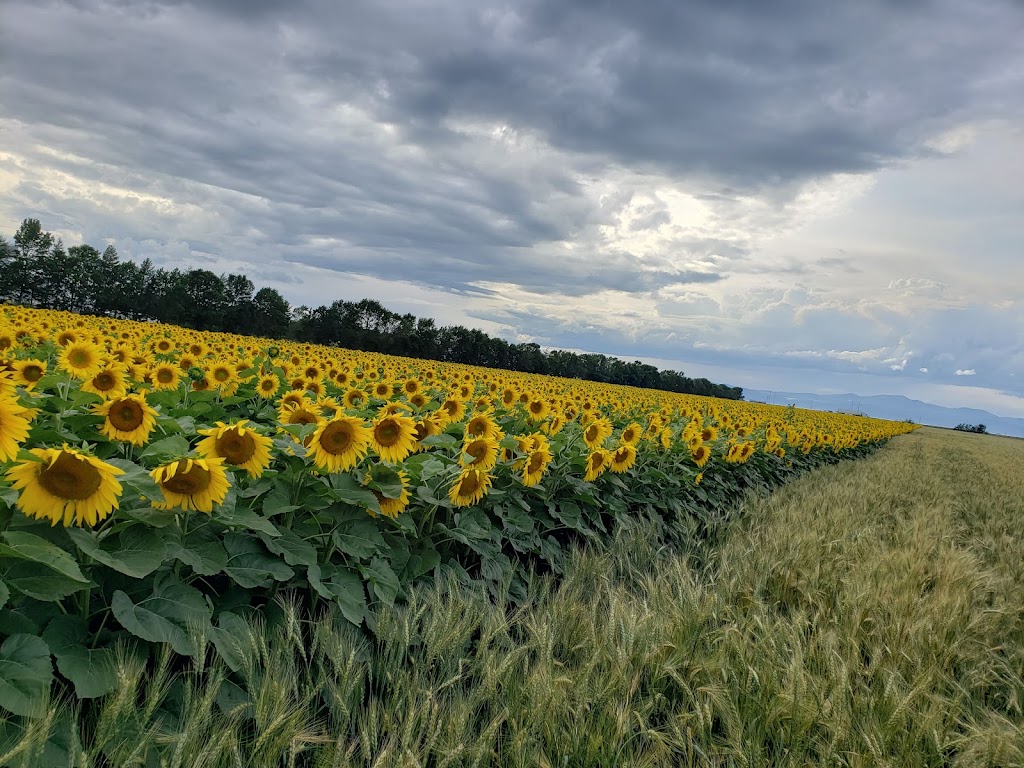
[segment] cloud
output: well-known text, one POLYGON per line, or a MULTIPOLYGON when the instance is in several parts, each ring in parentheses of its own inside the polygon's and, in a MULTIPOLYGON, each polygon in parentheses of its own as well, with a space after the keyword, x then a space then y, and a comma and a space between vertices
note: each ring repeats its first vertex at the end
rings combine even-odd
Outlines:
POLYGON ((1020 244, 1024 140, 1021 136, 1024 11, 1013 1, 821 4, 652 0, 630 5, 563 0, 508 3, 456 0, 424 7, 403 2, 77 0, 68 3, 9 0, 0 32, 3 149, 0 153, 0 223, 8 234, 29 215, 71 242, 112 243, 128 258, 246 273, 281 288, 293 303, 317 304, 363 290, 386 303, 485 327, 511 338, 737 370, 754 366, 807 383, 841 374, 898 380, 910 360, 938 382, 982 370, 973 381, 998 391, 1022 392, 1020 244))
POLYGON ((976 375, 976 371, 973 369, 958 369, 954 372, 956 376, 972 376, 976 375))

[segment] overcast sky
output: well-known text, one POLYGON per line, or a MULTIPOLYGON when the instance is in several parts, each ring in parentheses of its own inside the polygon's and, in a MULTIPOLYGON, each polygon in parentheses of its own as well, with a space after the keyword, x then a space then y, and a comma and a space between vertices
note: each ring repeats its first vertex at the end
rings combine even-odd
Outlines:
POLYGON ((805 392, 887 393, 1024 417, 1024 5, 1018 0, 633 0, 448 0, 178 0, 5 0, 0 9, 0 231, 9 239, 23 218, 35 217, 69 244, 115 245, 122 257, 245 274, 282 292, 294 305, 373 297, 395 310, 486 329, 505 338, 642 359, 735 386, 805 392))

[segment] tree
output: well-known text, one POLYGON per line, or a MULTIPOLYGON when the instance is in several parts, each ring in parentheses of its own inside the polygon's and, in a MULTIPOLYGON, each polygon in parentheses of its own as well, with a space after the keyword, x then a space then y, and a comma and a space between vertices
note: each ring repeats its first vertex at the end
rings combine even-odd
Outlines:
POLYGON ((254 322, 252 332, 260 336, 272 338, 283 338, 288 332, 291 310, 288 302, 274 289, 265 287, 257 291, 253 299, 254 322))

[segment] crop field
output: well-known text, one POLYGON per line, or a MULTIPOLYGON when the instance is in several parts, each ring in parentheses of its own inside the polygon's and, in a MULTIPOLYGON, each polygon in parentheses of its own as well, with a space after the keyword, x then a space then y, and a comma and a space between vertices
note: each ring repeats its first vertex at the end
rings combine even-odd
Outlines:
MULTIPOLYGON (((428 628, 409 629, 436 613, 429 601, 466 600, 453 646, 420 661, 432 670, 473 663, 463 628, 485 649, 489 611, 501 609, 505 628, 517 612, 541 610, 544 590, 578 590, 589 560, 624 540, 663 550, 713 560, 711 543, 741 521, 742 502, 825 465, 868 456, 914 425, 464 366, 18 307, 0 307, 0 752, 11 765, 78 764, 77 753, 114 765, 373 764, 375 750, 392 755, 379 764, 515 764, 515 744, 492 702, 464 716, 488 720, 477 753, 419 759, 412 747, 384 749, 401 735, 369 718, 395 691, 401 659, 426 650, 428 628), (321 687, 300 705, 294 685, 312 673, 321 687), (271 676, 287 672, 298 677, 288 684, 271 676), (266 639, 280 631, 291 644, 266 639), (207 725, 187 724, 197 711, 207 725), (395 633, 410 632, 399 649, 395 633)), ((556 717, 562 683, 553 667, 529 683, 554 695, 536 713, 556 717)), ((523 752, 561 765, 553 730, 523 752)), ((447 716, 437 710, 418 726, 405 720, 401 738, 421 738, 447 716)), ((568 641, 551 636, 548 650, 506 650, 514 669, 568 641)), ((609 632, 628 631, 608 604, 609 632)), ((629 633, 602 639, 615 646, 637 640, 629 633)), ((654 749, 639 737, 630 750, 654 749)), ((565 741, 566 750, 598 748, 565 741)), ((779 590, 803 590, 800 580, 779 590)))

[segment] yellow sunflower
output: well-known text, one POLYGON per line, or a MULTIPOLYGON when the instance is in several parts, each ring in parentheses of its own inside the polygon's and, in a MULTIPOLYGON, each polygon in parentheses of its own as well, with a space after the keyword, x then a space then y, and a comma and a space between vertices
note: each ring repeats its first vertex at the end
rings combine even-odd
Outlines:
POLYGON ((640 439, 643 433, 643 429, 637 422, 631 422, 623 430, 620 436, 621 442, 635 445, 640 439))
POLYGON ((151 476, 161 489, 164 498, 164 502, 154 502, 152 506, 162 509, 180 508, 187 511, 192 510, 211 513, 214 506, 223 502, 230 487, 224 465, 224 458, 186 458, 169 462, 151 471, 151 476))
POLYGON ((461 465, 486 470, 493 468, 496 464, 499 452, 499 443, 488 436, 465 441, 462 450, 462 454, 459 460, 461 465))
POLYGON ((465 403, 457 398, 450 397, 443 401, 436 413, 440 414, 447 422, 459 422, 464 418, 466 409, 465 403))
POLYGON ((637 454, 636 446, 626 443, 619 445, 612 454, 609 469, 614 473, 623 473, 633 466, 636 460, 637 454))
POLYGON ((260 477, 271 463, 270 449, 272 445, 271 439, 245 426, 249 422, 244 419, 230 425, 217 421, 215 427, 199 430, 199 434, 206 436, 196 446, 197 452, 205 458, 220 457, 229 464, 245 470, 252 478, 260 477))
POLYGON ((345 471, 356 465, 367 453, 372 437, 372 431, 361 418, 341 414, 321 423, 310 439, 309 446, 310 456, 318 468, 327 472, 345 471))
POLYGON ((26 516, 50 520, 52 526, 62 523, 65 527, 86 525, 93 526, 105 519, 118 505, 122 487, 115 477, 124 471, 65 444, 61 449, 36 448, 28 451, 40 460, 24 460, 10 468, 6 474, 13 487, 21 492, 17 504, 26 516))
POLYGON ((589 454, 587 461, 587 471, 585 475, 584 480, 588 482, 592 482, 598 478, 607 469, 611 462, 611 453, 607 450, 602 448, 598 448, 589 454))
POLYGON ((27 390, 32 390, 47 371, 47 362, 35 359, 13 360, 14 380, 16 384, 23 387, 27 390))
POLYGON ((691 451, 691 456, 697 467, 702 468, 707 464, 711 457, 711 450, 705 445, 702 444, 691 451))
POLYGON ((78 379, 90 379, 103 368, 103 350, 97 345, 88 341, 76 341, 63 347, 58 358, 58 367, 78 379))
POLYGON ((178 389, 180 381, 180 369, 175 365, 171 363, 162 363, 153 367, 149 375, 149 378, 153 386, 154 390, 163 390, 172 391, 178 389))
POLYGON ((125 379, 125 371, 122 366, 115 364, 105 365, 105 366, 89 379, 84 380, 80 386, 81 390, 95 394, 105 399, 119 398, 127 393, 127 385, 125 379))
POLYGON ((382 414, 373 421, 371 444, 374 450, 384 462, 400 462, 413 452, 416 447, 416 422, 409 416, 382 414))
POLYGON ((29 412, 10 397, 0 395, 0 462, 10 461, 16 458, 19 451, 19 445, 27 439, 30 428, 29 412))
POLYGON ((486 412, 475 414, 467 423, 465 429, 465 435, 467 439, 478 438, 498 439, 498 437, 501 433, 501 429, 493 419, 490 414, 486 412))
POLYGON ((281 386, 280 378, 275 373, 261 375, 256 386, 256 391, 260 398, 269 400, 274 399, 281 386))
POLYGON ((359 407, 364 404, 367 398, 366 392, 358 388, 352 387, 345 392, 343 396, 343 401, 347 409, 354 409, 359 407))
POLYGON ((546 445, 542 445, 529 454, 522 469, 522 481, 524 486, 530 487, 535 485, 540 482, 546 469, 552 460, 552 455, 546 445))
POLYGON ((93 409, 96 414, 105 417, 99 431, 110 440, 125 441, 137 446, 145 445, 155 427, 155 419, 158 414, 146 401, 142 394, 129 394, 106 401, 93 409))
POLYGON ((491 485, 492 478, 486 471, 470 467, 465 467, 452 485, 449 491, 449 497, 452 503, 458 507, 470 506, 479 502, 487 492, 491 485))
POLYGON ((584 429, 583 434, 583 439, 587 447, 592 451, 601 447, 607 438, 612 434, 613 428, 611 424, 607 419, 601 418, 596 418, 589 423, 584 429))

